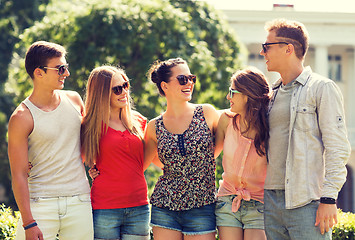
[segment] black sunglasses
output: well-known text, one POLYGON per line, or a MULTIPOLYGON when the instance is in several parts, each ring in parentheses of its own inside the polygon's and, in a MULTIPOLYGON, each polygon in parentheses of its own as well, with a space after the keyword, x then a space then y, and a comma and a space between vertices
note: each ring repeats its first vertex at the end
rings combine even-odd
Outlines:
POLYGON ((58 71, 58 75, 62 75, 64 74, 67 69, 68 71, 69 65, 70 64, 64 64, 62 65, 61 65, 57 68, 50 67, 44 66, 39 67, 42 69, 45 69, 56 70, 58 71))
POLYGON ((284 42, 274 42, 272 43, 264 43, 262 44, 262 48, 264 52, 265 53, 266 53, 269 45, 282 44, 286 44, 287 45, 290 43, 284 42))
POLYGON ((195 85, 197 78, 195 75, 179 75, 176 77, 179 82, 180 85, 185 85, 187 84, 189 80, 193 82, 195 85))
POLYGON ((124 88, 126 90, 128 89, 130 85, 128 81, 127 81, 125 82, 121 85, 120 85, 113 87, 112 88, 113 93, 116 95, 121 95, 124 88))

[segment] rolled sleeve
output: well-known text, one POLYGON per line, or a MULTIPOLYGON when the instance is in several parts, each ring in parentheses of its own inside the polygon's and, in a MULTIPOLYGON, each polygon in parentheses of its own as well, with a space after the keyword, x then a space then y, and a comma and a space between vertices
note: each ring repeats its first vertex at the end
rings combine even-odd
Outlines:
POLYGON ((323 84, 318 90, 317 96, 319 96, 317 106, 319 121, 319 127, 324 147, 325 175, 322 191, 322 196, 325 197, 337 198, 338 193, 346 180, 347 171, 345 166, 350 156, 351 148, 347 136, 347 131, 346 129, 342 94, 339 88, 334 82, 329 80, 323 84))

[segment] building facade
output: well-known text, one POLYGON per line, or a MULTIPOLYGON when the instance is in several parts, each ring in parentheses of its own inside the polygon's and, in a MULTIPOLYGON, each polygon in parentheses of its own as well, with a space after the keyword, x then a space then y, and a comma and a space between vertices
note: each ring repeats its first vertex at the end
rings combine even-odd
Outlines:
POLYGON ((279 6, 275 4, 273 10, 265 11, 233 10, 234 9, 222 10, 225 15, 229 23, 235 31, 239 39, 245 46, 248 50, 244 57, 247 64, 257 67, 264 72, 271 82, 279 78, 279 74, 267 72, 264 58, 259 53, 261 49, 261 44, 266 40, 266 32, 264 29, 265 22, 276 18, 285 18, 302 22, 306 27, 310 36, 310 47, 305 60, 305 66, 310 65, 313 71, 328 77, 336 82, 342 91, 344 97, 345 107, 345 115, 349 138, 353 150, 349 161, 347 165, 348 171, 347 181, 339 195, 338 202, 338 207, 346 211, 355 211, 355 199, 354 178, 353 173, 355 169, 355 65, 355 13, 336 13, 314 12, 300 12, 294 11, 292 5, 279 6))

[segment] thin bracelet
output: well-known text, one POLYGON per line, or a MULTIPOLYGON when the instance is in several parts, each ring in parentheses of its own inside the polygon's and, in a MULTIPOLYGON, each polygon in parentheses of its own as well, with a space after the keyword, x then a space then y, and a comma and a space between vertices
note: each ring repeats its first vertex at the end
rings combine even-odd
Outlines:
POLYGON ((37 226, 37 223, 35 222, 32 223, 24 227, 24 230, 30 229, 31 228, 37 226))
POLYGON ((32 224, 30 223, 35 222, 35 220, 33 219, 29 221, 28 222, 23 224, 22 226, 25 227, 27 225, 32 224))

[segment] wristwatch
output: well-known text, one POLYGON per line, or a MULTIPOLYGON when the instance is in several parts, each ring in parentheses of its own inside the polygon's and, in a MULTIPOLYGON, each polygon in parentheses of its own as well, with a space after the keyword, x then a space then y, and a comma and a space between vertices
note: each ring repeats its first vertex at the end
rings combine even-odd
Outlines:
POLYGON ((320 203, 327 204, 335 204, 336 202, 337 201, 333 198, 323 197, 320 198, 320 203))

